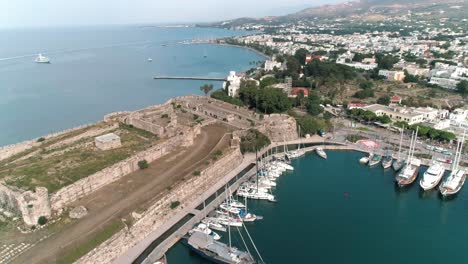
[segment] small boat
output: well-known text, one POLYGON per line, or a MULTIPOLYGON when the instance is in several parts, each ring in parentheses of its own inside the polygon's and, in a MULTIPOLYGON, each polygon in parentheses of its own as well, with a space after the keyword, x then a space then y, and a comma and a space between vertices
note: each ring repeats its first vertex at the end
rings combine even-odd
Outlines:
POLYGON ((221 224, 217 222, 216 218, 206 217, 208 218, 203 219, 202 222, 203 223, 207 225, 210 229, 218 231, 225 232, 227 231, 225 227, 221 224))
POLYGON ((148 62, 152 62, 153 61, 152 58, 148 58, 147 60, 148 62))
POLYGON ((391 167, 393 162, 393 160, 392 156, 387 154, 383 159, 382 162, 382 167, 385 169, 387 169, 391 167))
POLYGON ((327 159, 327 155, 323 148, 319 147, 318 146, 315 150, 316 154, 321 157, 325 159, 327 159))
POLYGON ((241 209, 241 210, 238 215, 239 215, 239 217, 243 220, 241 221, 248 222, 252 222, 256 220, 257 218, 258 217, 254 214, 252 214, 248 212, 244 209, 241 209))
POLYGON ((375 154, 369 159, 368 163, 369 167, 375 166, 375 165, 379 164, 382 159, 382 156, 377 154, 375 154))
POLYGON ((452 170, 450 176, 443 182, 439 188, 441 194, 446 197, 456 194, 460 191, 464 184, 466 177, 466 172, 462 169, 459 168, 460 160, 463 152, 462 151, 463 145, 465 141, 465 132, 462 138, 457 144, 455 155, 452 166, 452 170))
POLYGON ((215 263, 240 264, 252 264, 256 263, 254 259, 250 253, 242 251, 238 249, 215 240, 210 236, 200 232, 194 232, 193 234, 184 237, 183 242, 186 245, 194 252, 200 256, 215 263))
POLYGON ((363 157, 358 161, 362 164, 367 164, 369 161, 369 157, 367 156, 363 157))
POLYGON ((445 168, 439 163, 438 162, 434 162, 426 171, 423 175, 423 177, 420 181, 420 185, 422 189, 426 191, 431 189, 437 186, 440 182, 445 172, 445 168))
POLYGON ((43 54, 38 54, 38 55, 35 60, 36 63, 50 63, 50 59, 49 58, 42 55, 43 54))
POLYGON ((404 165, 404 161, 402 160, 395 160, 392 165, 393 170, 397 172, 397 171, 401 170, 404 165))
POLYGON ((169 263, 167 261, 166 255, 163 255, 162 257, 154 262, 152 263, 155 264, 165 264, 169 263))
POLYGON ((241 227, 242 225, 242 220, 238 218, 234 218, 227 215, 219 215, 216 219, 217 222, 225 226, 230 226, 241 227))
POLYGON ((215 232, 210 229, 206 224, 202 223, 201 223, 199 224, 191 230, 190 231, 189 233, 198 232, 200 232, 209 235, 215 240, 218 240, 222 237, 215 232))

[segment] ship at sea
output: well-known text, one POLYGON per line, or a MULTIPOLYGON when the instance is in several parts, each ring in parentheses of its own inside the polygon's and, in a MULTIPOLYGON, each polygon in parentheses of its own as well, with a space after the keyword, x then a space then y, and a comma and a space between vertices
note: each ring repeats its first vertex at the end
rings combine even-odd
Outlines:
POLYGON ((35 58, 35 62, 38 63, 50 63, 50 59, 48 57, 41 55, 43 54, 37 54, 39 55, 35 58))

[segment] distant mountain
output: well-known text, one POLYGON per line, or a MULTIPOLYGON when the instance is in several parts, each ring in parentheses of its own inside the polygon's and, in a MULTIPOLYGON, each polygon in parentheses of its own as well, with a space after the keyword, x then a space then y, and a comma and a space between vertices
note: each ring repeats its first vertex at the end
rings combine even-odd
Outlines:
POLYGON ((333 5, 325 5, 316 7, 308 8, 298 12, 284 16, 256 18, 243 18, 221 22, 202 25, 206 26, 234 27, 251 23, 266 23, 270 24, 312 18, 360 18, 365 19, 378 17, 383 18, 389 16, 396 16, 401 14, 405 14, 409 11, 416 12, 432 12, 436 13, 443 9, 447 11, 456 11, 463 16, 468 9, 468 1, 464 0, 362 0, 358 1, 351 1, 333 5), (461 9, 454 9, 455 6, 461 6, 461 9))
POLYGON ((444 4, 444 5, 451 4, 464 4, 465 0, 363 0, 359 1, 352 1, 334 5, 326 5, 318 7, 309 8, 293 14, 285 16, 292 19, 312 17, 346 17, 367 14, 371 15, 374 14, 381 14, 386 15, 396 14, 409 11, 410 10, 418 9, 444 4))

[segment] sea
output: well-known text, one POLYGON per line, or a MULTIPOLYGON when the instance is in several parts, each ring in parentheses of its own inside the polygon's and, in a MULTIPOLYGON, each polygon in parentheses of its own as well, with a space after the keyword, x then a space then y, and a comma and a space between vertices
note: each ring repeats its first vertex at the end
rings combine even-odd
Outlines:
MULTIPOLYGON (((280 177, 273 192, 278 201, 274 203, 248 200, 248 209, 256 214, 263 216, 263 220, 245 224, 265 264, 297 263, 330 264, 357 263, 365 264, 426 263, 466 263, 468 258, 466 240, 468 236, 468 229, 464 226, 468 219, 468 189, 462 189, 459 194, 451 199, 442 199, 437 190, 423 192, 419 186, 419 180, 426 169, 422 166, 418 180, 411 186, 401 189, 395 185, 393 170, 384 170, 380 165, 372 168, 360 164, 359 160, 364 154, 351 151, 327 151, 328 159, 323 161, 314 152, 292 162, 295 170, 280 177)), ((210 263, 190 251, 186 246, 179 242, 168 251, 166 255, 170 264, 206 264, 210 263)), ((245 250, 238 230, 232 228, 231 237, 233 245, 245 250)), ((249 242, 245 231, 241 231, 251 253, 256 252, 249 242)), ((227 243, 227 233, 219 232, 223 237, 223 241, 227 243)))
POLYGON ((217 90, 223 86, 221 82, 166 80, 154 80, 153 77, 162 75, 171 76, 226 77, 230 71, 245 71, 255 66, 253 62, 263 61, 263 57, 249 50, 240 48, 205 44, 184 45, 180 42, 196 39, 208 39, 249 34, 249 32, 218 29, 127 25, 116 26, 61 28, 9 29, 0 30, 0 146, 16 143, 81 125, 95 122, 102 119, 105 114, 117 111, 135 110, 151 105, 162 103, 172 97, 191 94, 202 94, 199 88, 203 84, 212 83, 217 90), (39 52, 50 58, 51 64, 38 64, 33 61, 39 52))

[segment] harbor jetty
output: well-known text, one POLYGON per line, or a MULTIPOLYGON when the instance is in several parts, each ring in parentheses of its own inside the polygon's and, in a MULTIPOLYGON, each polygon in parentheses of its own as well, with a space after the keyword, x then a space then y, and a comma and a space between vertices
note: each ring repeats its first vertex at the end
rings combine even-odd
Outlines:
POLYGON ((226 78, 218 78, 210 77, 184 76, 155 76, 154 79, 157 80, 193 80, 212 81, 226 81, 226 78))

